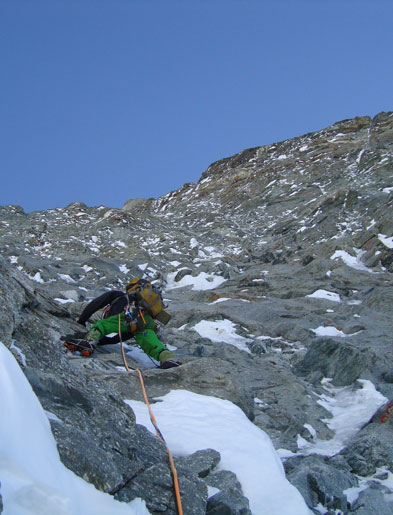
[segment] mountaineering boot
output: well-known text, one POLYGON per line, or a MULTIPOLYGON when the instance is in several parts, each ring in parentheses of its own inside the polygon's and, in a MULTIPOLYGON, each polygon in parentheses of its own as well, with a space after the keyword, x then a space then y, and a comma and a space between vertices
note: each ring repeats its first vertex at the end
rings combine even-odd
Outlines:
POLYGON ((162 369, 166 369, 179 366, 181 365, 181 363, 175 360, 175 355, 171 352, 169 350, 165 349, 159 354, 159 360, 161 364, 160 367, 162 369))
POLYGON ((86 357, 90 357, 93 353, 96 347, 95 343, 91 341, 83 339, 75 339, 71 338, 66 342, 64 342, 64 346, 74 354, 79 354, 86 357))
POLYGON ((169 360, 167 360, 161 364, 159 368, 163 369, 167 369, 180 366, 182 363, 171 359, 169 360))

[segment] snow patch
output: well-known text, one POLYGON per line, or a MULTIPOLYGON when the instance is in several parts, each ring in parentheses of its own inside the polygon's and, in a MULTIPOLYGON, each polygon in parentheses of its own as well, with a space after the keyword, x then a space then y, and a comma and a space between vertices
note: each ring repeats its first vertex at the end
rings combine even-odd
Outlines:
POLYGON ((338 453, 345 447, 346 442, 356 435, 363 425, 368 422, 377 410, 389 400, 377 391, 374 385, 371 381, 367 380, 357 379, 362 388, 356 389, 352 386, 342 387, 335 387, 331 384, 330 379, 324 379, 324 386, 327 393, 319 396, 318 403, 331 413, 331 418, 322 420, 335 433, 333 438, 329 440, 320 440, 314 435, 312 443, 307 441, 298 434, 298 440, 299 454, 319 454, 327 456, 332 456, 338 453))
POLYGON ((170 264, 175 267, 177 267, 181 265, 181 262, 177 261, 171 261, 170 264))
POLYGON ((203 320, 196 324, 193 328, 201 337, 209 339, 214 342, 219 342, 229 344, 249 353, 251 352, 248 348, 247 343, 254 340, 240 336, 236 332, 236 325, 231 321, 227 319, 223 319, 225 320, 209 321, 203 320))
POLYGON ((393 235, 392 237, 388 237, 382 234, 378 234, 378 238, 387 248, 392 249, 393 249, 393 235))
POLYGON ((31 275, 27 276, 32 280, 39 283, 44 284, 44 281, 41 276, 40 272, 38 272, 33 276, 29 276, 31 275))
POLYGON ((341 330, 331 326, 319 326, 319 327, 315 329, 311 329, 317 336, 321 336, 321 337, 325 336, 336 337, 343 337, 352 336, 346 334, 341 330))
POLYGON ((313 294, 307 295, 307 297, 314 298, 329 300, 335 302, 341 302, 341 298, 340 297, 337 293, 331 292, 322 289, 318 289, 320 290, 316 290, 313 294))
POLYGON ((355 269, 362 271, 366 271, 370 273, 375 273, 371 269, 367 268, 361 261, 361 257, 365 252, 358 249, 354 249, 356 254, 356 256, 351 255, 345 251, 335 251, 331 258, 332 260, 341 259, 348 266, 355 269))
POLYGON ((220 298, 210 303, 208 303, 208 305, 212 305, 227 301, 232 300, 231 298, 227 298, 224 297, 220 298))
POLYGON ((57 275, 63 280, 68 283, 74 283, 77 282, 73 279, 72 279, 70 275, 66 274, 62 274, 58 273, 57 275))
POLYGON ((70 299, 54 298, 55 301, 61 304, 74 303, 75 301, 76 300, 70 299))
POLYGON ((214 275, 215 274, 209 274, 205 272, 201 272, 198 276, 194 277, 190 275, 184 276, 180 281, 176 282, 174 279, 178 272, 173 272, 168 274, 167 279, 167 285, 166 290, 170 290, 187 286, 192 286, 192 290, 206 290, 213 289, 219 286, 226 281, 223 277, 214 275))

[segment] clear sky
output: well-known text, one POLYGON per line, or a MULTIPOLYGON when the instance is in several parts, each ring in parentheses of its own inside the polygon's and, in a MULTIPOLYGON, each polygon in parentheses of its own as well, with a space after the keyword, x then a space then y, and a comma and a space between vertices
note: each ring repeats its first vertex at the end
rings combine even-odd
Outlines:
POLYGON ((393 110, 393 0, 0 0, 0 168, 1 174, 0 205, 20 204, 26 212, 65 206, 74 201, 120 208, 128 198, 159 197, 189 182, 196 182, 211 163, 250 147, 273 143, 323 128, 343 119, 393 110))

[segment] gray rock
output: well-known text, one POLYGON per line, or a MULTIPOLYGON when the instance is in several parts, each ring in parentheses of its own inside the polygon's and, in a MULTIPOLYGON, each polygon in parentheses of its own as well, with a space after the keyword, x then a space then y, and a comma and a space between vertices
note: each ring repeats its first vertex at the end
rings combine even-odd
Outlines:
POLYGON ((391 426, 388 427, 376 420, 374 423, 366 426, 356 435, 342 452, 351 466, 354 466, 354 472, 364 476, 357 471, 362 461, 365 461, 371 471, 379 467, 387 466, 389 469, 393 469, 393 444, 391 441, 391 426), (359 465, 359 460, 361 460, 359 465))
POLYGON ((376 472, 376 468, 374 464, 370 462, 363 456, 356 453, 353 449, 349 452, 347 452, 347 461, 350 466, 353 473, 359 476, 368 477, 366 476, 371 476, 376 472))
POLYGON ((151 203, 153 199, 152 198, 150 199, 137 198, 133 199, 130 199, 125 202, 122 208, 124 211, 131 212, 139 213, 139 214, 144 211, 149 210, 151 203))
POLYGON ((220 491, 213 495, 208 500, 207 509, 207 513, 214 513, 243 514, 245 515, 251 513, 249 509, 249 501, 243 494, 241 486, 235 474, 229 471, 223 470, 219 470, 208 475, 205 479, 206 483, 210 486, 216 488, 220 491))
POLYGON ((376 359, 375 354, 370 351, 365 350, 365 352, 349 343, 336 341, 326 338, 321 338, 314 342, 310 345, 303 361, 297 368, 298 372, 302 374, 308 374, 318 370, 326 377, 331 377, 338 386, 343 386, 352 384, 360 377, 364 371, 370 369, 370 362, 376 359))
MULTIPOLYGON (((146 502, 147 507, 151 513, 159 513, 164 512, 170 514, 177 514, 176 501, 171 474, 167 467, 162 464, 158 464, 153 466, 131 479, 114 497, 121 501, 128 502, 137 497, 143 498, 146 502)), ((202 480, 197 478, 197 476, 191 474, 179 476, 179 488, 181 492, 181 500, 184 511, 193 515, 202 515, 206 513, 207 492, 207 488, 202 480)))
POLYGON ((185 468, 190 472, 196 475, 201 478, 205 478, 217 465, 221 458, 220 453, 212 449, 198 451, 189 456, 175 459, 176 467, 185 468))
POLYGON ((303 496, 307 504, 311 508, 315 508, 320 504, 328 510, 339 510, 344 513, 348 513, 348 501, 343 491, 358 484, 356 480, 349 471, 338 468, 317 455, 303 458, 295 458, 286 462, 286 470, 287 476, 291 483, 296 486, 303 496))
POLYGON ((208 475, 205 479, 205 481, 208 485, 223 491, 231 490, 232 491, 236 490, 240 492, 242 491, 241 485, 236 476, 233 472, 224 470, 220 470, 212 473, 208 475))
POLYGON ((192 275, 192 270, 187 268, 182 270, 177 273, 174 279, 175 282, 178 282, 186 276, 188 275, 192 275))
MULTIPOLYGON (((105 492, 110 492, 118 490, 124 481, 123 477, 119 469, 118 463, 114 462, 111 455, 114 452, 106 452, 86 433, 78 428, 69 426, 68 424, 52 422, 51 426, 53 434, 58 442, 58 450, 62 461, 66 467, 72 470, 80 477, 93 484, 98 489, 105 492)), ((130 465, 130 476, 132 468, 130 465)))
POLYGON ((227 491, 219 492, 208 499, 206 515, 253 515, 249 507, 249 500, 243 496, 241 496, 237 490, 225 490, 227 491))
POLYGON ((378 484, 374 484, 365 490, 361 492, 357 500, 351 507, 350 513, 356 513, 356 515, 369 515, 373 514, 386 515, 390 515, 393 511, 393 501, 391 498, 391 492, 386 488, 378 484))

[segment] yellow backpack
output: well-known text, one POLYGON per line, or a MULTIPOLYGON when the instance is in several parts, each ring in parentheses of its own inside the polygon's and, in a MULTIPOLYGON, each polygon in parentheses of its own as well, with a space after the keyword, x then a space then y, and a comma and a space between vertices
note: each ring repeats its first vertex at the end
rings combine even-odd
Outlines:
POLYGON ((138 306, 143 309, 155 319, 164 324, 168 323, 171 317, 171 315, 164 309, 162 296, 159 289, 148 281, 140 278, 135 278, 130 281, 126 287, 127 294, 135 298, 135 300, 138 306))

